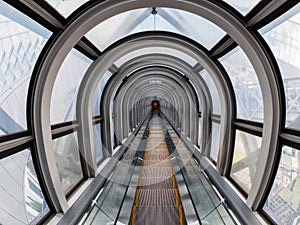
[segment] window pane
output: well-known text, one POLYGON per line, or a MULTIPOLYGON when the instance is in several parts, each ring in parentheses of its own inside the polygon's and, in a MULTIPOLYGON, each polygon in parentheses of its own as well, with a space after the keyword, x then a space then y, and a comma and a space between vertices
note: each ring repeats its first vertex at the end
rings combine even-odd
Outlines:
POLYGON ((276 20, 267 27, 260 30, 263 36, 269 45, 275 56, 281 72, 283 80, 286 97, 286 126, 297 129, 299 130, 300 112, 300 46, 300 5, 298 4, 293 11, 286 13, 283 17, 276 20))
POLYGON ((210 158, 217 162, 218 156, 219 147, 220 135, 220 124, 216 123, 217 122, 212 122, 212 130, 211 132, 212 134, 210 138, 211 138, 211 143, 210 158))
MULTIPOLYGON (((181 10, 169 8, 157 8, 157 15, 160 20, 164 20, 174 28, 171 31, 188 37, 196 41, 201 44, 208 49, 211 49, 226 33, 219 27, 213 23, 199 16, 189 12, 181 10)), ((159 22, 157 30, 168 30, 168 28, 162 25, 161 27, 159 22)))
MULTIPOLYGON (((196 211, 197 211, 199 218, 201 218, 201 224, 210 225, 220 225, 224 224, 229 225, 237 224, 231 216, 228 210, 229 210, 228 206, 222 203, 219 193, 217 193, 210 181, 204 173, 205 169, 200 167, 193 158, 191 153, 179 139, 176 149, 177 148, 178 153, 179 157, 177 158, 185 165, 181 170, 183 176, 196 211)), ((172 135, 173 140, 178 137, 172 129, 171 137, 172 135)))
POLYGON ((45 0, 50 4, 58 11, 64 16, 66 17, 68 16, 79 7, 89 0, 45 0))
POLYGON ((102 78, 99 83, 96 91, 94 95, 93 102, 94 106, 93 107, 93 116, 101 115, 100 114, 100 105, 102 94, 102 93, 107 82, 111 76, 112 74, 111 72, 107 71, 102 78))
POLYGON ((141 23, 148 18, 151 14, 151 9, 136 9, 138 10, 133 10, 119 14, 106 20, 100 24, 95 27, 85 35, 92 42, 101 50, 103 50, 111 44, 115 42, 115 41, 133 33, 144 31, 150 28, 153 29, 153 24, 149 25, 145 27, 140 26, 140 22, 141 23))
POLYGON ((32 20, 6 4, 2 1, 0 1, 0 80, 0 129, 6 134, 15 132, 27 129, 26 118, 26 104, 28 87, 32 72, 38 57, 40 53, 51 33, 41 26, 32 20))
POLYGON ((1 178, 0 189, 0 220, 1 224, 14 224, 18 225, 27 224, 31 222, 37 217, 41 215, 45 215, 49 210, 40 187, 32 161, 30 151, 27 149, 20 152, 0 160, 0 174, 1 178))
POLYGON ((53 145, 55 154, 56 162, 62 185, 64 191, 67 193, 75 186, 78 184, 83 177, 81 164, 80 160, 78 143, 77 136, 77 132, 70 134, 65 136, 54 140, 53 145))
POLYGON ((206 70, 202 70, 200 73, 200 74, 205 81, 208 88, 209 89, 212 100, 212 105, 213 109, 212 110, 213 114, 218 114, 219 116, 221 112, 220 107, 220 101, 218 92, 215 84, 213 80, 206 70))
POLYGON ((199 16, 182 10, 167 8, 156 8, 157 14, 153 16, 151 8, 143 8, 122 13, 108 19, 98 25, 86 34, 86 37, 92 42, 101 50, 103 50, 111 44, 120 39, 128 35, 144 31, 158 30, 161 31, 167 31, 184 35, 200 43, 209 49, 217 43, 225 34, 225 32, 213 23, 199 16), (205 32, 201 31, 205 30, 205 32))
POLYGON ((263 121, 263 102, 262 95, 258 79, 253 67, 248 58, 242 50, 239 47, 234 50, 222 58, 221 62, 225 68, 231 80, 234 89, 237 105, 237 117, 243 119, 259 121, 259 122, 263 121))
POLYGON ((255 178, 256 168, 256 164, 260 153, 261 143, 262 138, 240 131, 236 129, 236 135, 234 151, 233 162, 230 175, 247 193, 251 190, 252 182, 255 178))
POLYGON ((233 7, 242 14, 245 15, 259 2, 262 0, 249 0, 245 1, 237 0, 222 0, 227 3, 233 7))
POLYGON ((278 224, 284 224, 291 225, 300 223, 300 179, 299 175, 300 171, 300 151, 284 145, 283 149, 280 162, 274 183, 272 189, 263 209, 278 224))
POLYGON ((103 158, 102 139, 101 141, 101 124, 98 124, 93 126, 94 132, 94 146, 95 150, 96 162, 99 163, 103 158))
POLYGON ((180 51, 174 49, 162 47, 153 47, 149 48, 145 48, 134 51, 127 54, 115 62, 115 64, 119 67, 124 63, 136 57, 143 55, 152 54, 154 53, 170 55, 176 57, 185 61, 191 65, 192 66, 194 66, 197 62, 195 59, 188 55, 180 51))
POLYGON ((51 123, 56 123, 68 121, 75 120, 76 112, 76 99, 79 86, 82 78, 91 62, 91 60, 86 57, 76 50, 73 49, 68 55, 64 61, 58 73, 53 89, 51 101, 51 123))

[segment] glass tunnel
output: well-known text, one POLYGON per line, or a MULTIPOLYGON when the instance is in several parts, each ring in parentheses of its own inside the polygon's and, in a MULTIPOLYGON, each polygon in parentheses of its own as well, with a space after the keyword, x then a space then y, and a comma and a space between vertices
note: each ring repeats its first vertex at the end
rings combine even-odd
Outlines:
POLYGON ((0 204, 0 225, 44 224, 157 225, 228 225, 240 224, 244 225, 269 224, 292 225, 300 224, 300 5, 298 0, 209 0, 89 0, 47 0, 27 1, 0 0, 0 204))

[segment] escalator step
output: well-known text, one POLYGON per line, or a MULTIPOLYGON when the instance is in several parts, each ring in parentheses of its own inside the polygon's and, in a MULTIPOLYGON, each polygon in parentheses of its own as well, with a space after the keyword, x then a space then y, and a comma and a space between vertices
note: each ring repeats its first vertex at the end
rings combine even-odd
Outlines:
POLYGON ((170 164, 169 160, 145 160, 144 162, 144 166, 148 166, 163 167, 169 167, 170 165, 170 164))
POLYGON ((136 213, 135 215, 134 224, 151 225, 180 225, 179 210, 180 209, 176 206, 162 207, 149 207, 140 206, 136 207, 136 213))
POLYGON ((173 182, 172 178, 142 178, 141 184, 142 184, 140 188, 143 189, 165 189, 163 188, 169 189, 173 188, 173 182))
POLYGON ((159 207, 164 206, 169 206, 176 205, 176 190, 174 189, 141 189, 139 192, 139 202, 138 206, 155 206, 159 207))
POLYGON ((146 166, 148 167, 143 167, 143 177, 161 178, 166 178, 171 177, 172 173, 171 168, 169 167, 156 167, 146 166))

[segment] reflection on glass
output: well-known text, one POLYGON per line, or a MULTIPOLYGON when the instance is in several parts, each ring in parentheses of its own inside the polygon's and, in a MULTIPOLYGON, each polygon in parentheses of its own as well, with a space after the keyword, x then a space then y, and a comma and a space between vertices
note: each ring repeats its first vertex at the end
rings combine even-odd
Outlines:
MULTIPOLYGON (((213 23, 199 16, 189 12, 181 10, 169 8, 157 8, 157 15, 170 24, 175 28, 175 33, 182 34, 198 42, 208 49, 212 48, 226 33, 223 30, 213 23)), ((166 30, 165 27, 159 27, 158 25, 158 30, 166 30)))
POLYGON ((54 140, 53 145, 55 156, 56 162, 62 185, 64 191, 67 193, 75 186, 78 184, 83 177, 80 160, 78 143, 77 138, 77 132, 70 134, 54 140))
POLYGON ((211 97, 212 101, 212 105, 213 109, 212 110, 213 114, 218 114, 219 116, 221 112, 220 107, 220 100, 219 96, 215 83, 212 78, 205 69, 200 72, 200 74, 206 83, 207 86, 210 92, 211 97))
POLYGON ((245 15, 259 2, 262 0, 249 0, 245 1, 237 0, 222 0, 227 3, 233 7, 242 14, 245 15))
POLYGON ((157 14, 154 15, 151 8, 145 8, 133 10, 119 14, 106 20, 91 30, 86 35, 101 51, 114 42, 128 35, 138 32, 156 30, 174 32, 172 33, 182 34, 200 43, 209 49, 217 43, 225 34, 225 32, 211 22, 199 16, 182 10, 167 8, 157 8, 156 10, 157 14))
POLYGON ((276 20, 268 26, 260 31, 267 42, 276 58, 278 64, 282 75, 286 97, 286 126, 299 130, 300 122, 300 53, 300 8, 299 4, 295 8, 295 10, 287 13, 277 20, 276 20))
POLYGON ((263 209, 277 224, 290 225, 300 224, 300 151, 284 145, 279 166, 274 183, 272 189, 263 209))
POLYGON ((41 26, 32 20, 11 7, 2 1, 0 1, 0 82, 0 129, 6 134, 15 132, 27 129, 26 118, 26 103, 29 81, 37 59, 42 49, 51 33, 41 26))
POLYGON ((40 187, 32 161, 30 151, 27 149, 0 160, 0 174, 1 178, 0 189, 0 220, 1 224, 14 224, 18 225, 29 224, 38 216, 45 215, 49 210, 40 187))
POLYGON ((111 72, 107 71, 104 75, 99 82, 98 86, 94 95, 93 106, 93 110, 92 112, 93 116, 97 116, 100 115, 100 105, 102 94, 103 91, 106 84, 106 83, 109 79, 112 74, 111 72))
POLYGON ((51 101, 51 123, 56 123, 68 121, 75 120, 76 110, 76 99, 79 86, 82 78, 84 74, 91 62, 91 60, 86 57, 76 50, 73 49, 68 55, 64 61, 58 73, 53 89, 51 101))
POLYGON ((212 133, 211 137, 211 141, 210 158, 212 159, 216 162, 217 162, 219 149, 220 133, 220 124, 216 123, 217 122, 212 122, 212 129, 211 133, 212 133))
POLYGON ((256 164, 260 153, 261 143, 262 138, 240 131, 236 129, 236 135, 234 151, 233 162, 230 176, 239 184, 242 189, 248 193, 251 190, 252 182, 255 178, 256 168, 256 164))
MULTIPOLYGON (((138 9, 119 14, 106 20, 100 24, 95 27, 90 31, 86 35, 86 37, 97 46, 101 51, 117 40, 121 38, 136 32, 144 31, 148 28, 146 27, 139 25, 148 18, 151 14, 151 9, 138 9)), ((153 29, 153 23, 149 22, 148 29, 153 29)))
POLYGON ((195 59, 188 55, 180 51, 174 49, 162 47, 148 47, 150 48, 145 48, 134 51, 131 52, 122 57, 114 63, 119 67, 124 63, 134 58, 142 55, 153 54, 164 54, 173 56, 183 60, 190 64, 192 66, 194 66, 197 62, 195 59))
POLYGON ((236 98, 237 106, 237 117, 243 119, 261 121, 263 120, 263 102, 262 95, 258 79, 253 67, 248 58, 242 50, 238 46, 238 48, 229 53, 222 58, 221 62, 225 68, 231 80, 234 90, 236 98))
POLYGON ((178 158, 182 162, 184 166, 181 171, 192 200, 194 206, 201 221, 201 224, 205 224, 220 225, 224 224, 228 225, 232 225, 236 224, 235 220, 233 219, 228 211, 228 206, 222 201, 210 182, 207 178, 202 169, 196 162, 193 158, 190 151, 186 147, 178 138, 177 134, 173 130, 169 130, 171 136, 174 142, 178 141, 176 148, 179 157, 178 158))
POLYGON ((129 184, 131 180, 133 171, 138 161, 136 156, 140 153, 137 150, 143 136, 146 126, 146 122, 144 124, 129 146, 123 157, 118 164, 111 177, 107 181, 99 197, 92 202, 91 208, 86 218, 84 218, 81 224, 91 225, 106 224, 114 224, 115 221, 117 221, 119 211, 122 206, 129 184))
POLYGON ((66 17, 68 16, 79 7, 89 0, 45 0, 50 4, 58 11, 64 16, 66 17))
POLYGON ((93 126, 94 134, 94 147, 96 159, 96 162, 99 163, 103 158, 102 139, 101 141, 101 124, 98 124, 93 126))

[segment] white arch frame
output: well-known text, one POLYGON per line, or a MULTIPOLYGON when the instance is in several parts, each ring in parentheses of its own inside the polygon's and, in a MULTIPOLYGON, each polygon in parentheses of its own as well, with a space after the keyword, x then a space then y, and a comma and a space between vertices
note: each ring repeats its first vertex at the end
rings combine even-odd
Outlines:
MULTIPOLYGON (((145 0, 141 1, 129 0, 122 1, 100 1, 92 7, 87 8, 77 17, 73 19, 59 35, 48 45, 49 50, 36 70, 37 74, 36 79, 32 80, 34 88, 31 98, 31 125, 40 162, 47 160, 47 165, 42 165, 41 171, 50 176, 46 184, 50 190, 50 196, 54 201, 54 206, 57 211, 64 210, 69 208, 60 185, 51 146, 52 146, 49 114, 50 110, 51 95, 54 83, 59 69, 64 59, 73 47, 87 31, 104 20, 122 12, 138 8, 153 6, 153 0, 145 0)), ((262 92, 264 104, 264 123, 262 144, 261 148, 267 151, 262 151, 257 165, 257 170, 263 172, 257 174, 257 178, 254 182, 247 201, 249 205, 255 209, 257 208, 263 196, 268 184, 268 179, 272 173, 272 166, 265 166, 275 164, 275 157, 279 142, 278 138, 281 126, 281 121, 283 118, 281 108, 281 95, 279 89, 280 85, 278 79, 275 75, 276 71, 273 67, 273 62, 270 62, 268 54, 256 37, 241 21, 219 6, 209 1, 184 0, 180 1, 174 1, 163 0, 155 2, 156 7, 170 7, 185 10, 201 16, 209 20, 219 26, 224 30, 237 42, 247 55, 255 70, 262 88, 262 92)), ((210 73, 217 74, 213 65, 204 64, 210 73)), ((89 106, 91 101, 90 99, 85 106, 89 106)), ((207 57, 201 56, 200 61, 207 57)), ((106 63, 111 64, 112 60, 106 63)))

